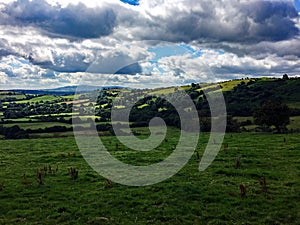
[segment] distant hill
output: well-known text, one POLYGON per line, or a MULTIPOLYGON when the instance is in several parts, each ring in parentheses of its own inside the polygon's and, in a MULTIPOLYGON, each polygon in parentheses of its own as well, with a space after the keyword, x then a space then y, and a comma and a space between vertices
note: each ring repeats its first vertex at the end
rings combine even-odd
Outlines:
POLYGON ((72 95, 76 93, 77 92, 84 93, 91 92, 97 90, 107 89, 124 88, 120 86, 97 86, 85 85, 81 85, 79 86, 67 86, 51 89, 42 89, 32 90, 24 89, 20 89, 6 90, 8 91, 12 91, 26 94, 30 94, 49 95, 72 95))

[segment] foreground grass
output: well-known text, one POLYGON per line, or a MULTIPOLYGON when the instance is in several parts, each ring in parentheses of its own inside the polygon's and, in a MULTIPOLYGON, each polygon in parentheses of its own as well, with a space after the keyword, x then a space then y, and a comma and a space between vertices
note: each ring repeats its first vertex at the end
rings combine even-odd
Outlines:
MULTIPOLYGON (((0 224, 13 224, 17 223, 30 224, 300 224, 300 179, 300 151, 299 134, 287 135, 247 134, 228 134, 223 142, 229 145, 228 149, 221 151, 211 166, 204 172, 198 172, 199 161, 195 154, 187 165, 175 176, 161 183, 145 187, 129 187, 116 184, 108 185, 105 179, 93 171, 82 158, 73 137, 20 140, 1 140, 0 159, 0 183, 5 186, 0 192, 0 224), (54 169, 58 166, 58 171, 54 174, 45 174, 43 186, 37 184, 36 170, 50 166, 54 169), (68 172, 69 167, 76 168, 79 172, 78 180, 72 180, 68 172), (268 191, 266 196, 262 191, 259 181, 262 176, 266 178, 268 191), (247 198, 240 198, 239 184, 244 184, 247 190, 247 198), (241 169, 235 169, 235 161, 239 155, 241 159, 241 169)), ((122 147, 116 148, 117 140, 113 137, 102 137, 103 141, 107 146, 112 154, 122 161, 134 164, 147 160, 151 162, 159 161, 172 151, 172 147, 177 143, 177 134, 175 130, 171 130, 167 142, 162 143, 160 147, 152 152, 140 154, 122 147)), ((199 144, 197 151, 201 154, 204 150, 208 135, 202 135, 199 144)))

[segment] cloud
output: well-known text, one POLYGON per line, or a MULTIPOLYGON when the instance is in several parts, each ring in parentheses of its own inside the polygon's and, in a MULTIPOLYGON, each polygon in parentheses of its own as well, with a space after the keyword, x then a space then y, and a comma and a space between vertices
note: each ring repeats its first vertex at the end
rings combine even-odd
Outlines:
POLYGON ((176 42, 177 41, 190 42, 194 41, 209 42, 229 41, 230 42, 244 42, 275 41, 290 38, 298 34, 299 31, 292 19, 297 17, 298 14, 291 1, 241 1, 237 0, 219 1, 212 1, 204 0, 200 1, 186 0, 176 0, 172 1, 166 0, 158 0, 149 2, 144 0, 139 3, 147 18, 144 23, 149 25, 141 30, 137 30, 135 33, 143 39, 150 38, 176 42))
POLYGON ((114 12, 110 7, 106 6, 94 8, 89 8, 82 3, 75 5, 70 4, 64 8, 57 6, 50 5, 49 3, 44 0, 17 0, 17 1, 6 5, 6 6, 2 11, 0 15, 0 22, 2 25, 29 26, 35 27, 50 36, 57 37, 62 37, 73 40, 91 38, 97 38, 111 34, 116 24, 116 16, 114 12))
POLYGON ((2 84, 2 85, 7 83, 8 79, 8 75, 5 73, 1 71, 0 72, 0 84, 2 84))
POLYGON ((89 61, 92 61, 91 57, 94 53, 95 50, 78 46, 75 42, 71 42, 63 39, 53 39, 42 35, 33 28, 6 27, 0 26, 0 28, 3 32, 2 39, 0 39, 0 57, 11 55, 24 58, 29 62, 38 66, 56 71, 85 71, 89 65, 89 61))
POLYGON ((283 72, 292 75, 299 75, 300 41, 299 31, 300 27, 299 16, 291 1, 279 0, 230 0, 216 1, 200 0, 141 0, 135 5, 125 4, 117 0, 105 1, 97 1, 69 0, 65 1, 51 0, 7 0, 0 2, 0 66, 1 78, 7 77, 5 85, 37 85, 60 86, 79 83, 81 78, 88 78, 90 82, 96 76, 102 83, 107 82, 118 85, 122 82, 128 86, 151 87, 183 84, 188 82, 211 81, 260 75, 281 76, 283 72), (164 41, 169 42, 166 48, 164 41))
POLYGON ((109 48, 105 50, 98 51, 97 57, 89 67, 86 71, 91 73, 114 74, 123 74, 127 73, 132 74, 140 73, 141 69, 138 63, 149 58, 153 55, 152 53, 147 51, 147 42, 136 42, 128 43, 124 42, 123 45, 119 45, 118 47, 109 48))
POLYGON ((119 70, 114 73, 117 74, 130 74, 134 75, 138 73, 142 73, 142 68, 139 63, 133 63, 133 64, 126 66, 119 70))

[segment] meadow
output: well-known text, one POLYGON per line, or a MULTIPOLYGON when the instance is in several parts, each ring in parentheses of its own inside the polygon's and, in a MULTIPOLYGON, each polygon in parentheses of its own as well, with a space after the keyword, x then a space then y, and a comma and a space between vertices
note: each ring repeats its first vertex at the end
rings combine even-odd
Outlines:
MULTIPOLYGON (((130 187, 110 182, 93 171, 82 157, 77 147, 74 137, 65 137, 18 140, 0 140, 0 224, 158 224, 300 224, 300 145, 299 140, 300 134, 271 134, 242 133, 238 134, 226 134, 222 149, 215 160, 208 169, 203 172, 198 172, 199 160, 196 151, 201 156, 205 148, 209 135, 201 134, 199 143, 194 155, 183 169, 173 177, 165 181, 154 185, 143 187, 130 187), (74 177, 69 168, 78 171, 78 177, 74 177), (245 188, 245 193, 241 193, 240 187, 241 183, 245 188), (265 183, 261 182, 264 177, 265 183)), ((179 131, 172 127, 167 134, 168 142, 164 142, 156 149, 150 152, 140 153, 133 151, 118 143, 116 137, 108 136, 100 137, 111 153, 120 160, 132 164, 160 161, 172 152, 172 147, 177 144, 179 131)), ((147 138, 147 129, 140 128, 136 131, 142 134, 141 138, 147 138)))

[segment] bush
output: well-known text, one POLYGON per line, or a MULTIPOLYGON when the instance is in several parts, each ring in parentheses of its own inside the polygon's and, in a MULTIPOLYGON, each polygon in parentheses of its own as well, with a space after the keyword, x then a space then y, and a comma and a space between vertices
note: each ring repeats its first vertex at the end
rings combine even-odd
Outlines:
POLYGON ((100 124, 96 125, 97 132, 98 131, 109 131, 112 127, 112 125, 110 124, 100 124))
POLYGON ((0 128, 0 134, 4 135, 6 139, 22 139, 29 138, 29 136, 27 132, 19 127, 19 126, 16 125, 11 127, 5 128, 2 125, 0 128))

